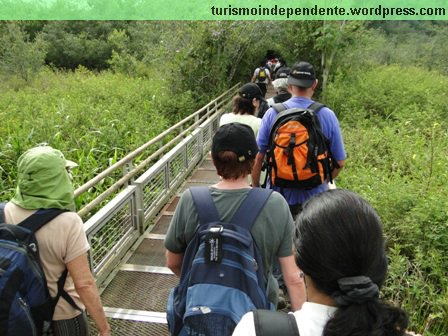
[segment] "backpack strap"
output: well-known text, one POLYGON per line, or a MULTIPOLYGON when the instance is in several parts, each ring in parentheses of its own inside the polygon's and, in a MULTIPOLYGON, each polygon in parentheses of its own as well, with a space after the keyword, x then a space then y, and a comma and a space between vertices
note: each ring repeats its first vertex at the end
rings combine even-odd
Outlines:
POLYGON ((24 227, 28 229, 34 233, 36 232, 47 223, 62 213, 69 210, 56 209, 52 208, 53 209, 40 209, 24 220, 17 225, 24 227))
POLYGON ((6 202, 1 202, 0 205, 0 223, 4 223, 5 221, 4 209, 6 205, 6 202))
POLYGON ((65 269, 61 275, 57 282, 57 292, 56 297, 52 298, 53 306, 53 310, 54 310, 60 298, 61 297, 65 299, 72 307, 79 311, 83 312, 83 310, 78 306, 70 295, 66 292, 64 288, 66 280, 68 274, 68 270, 66 267, 65 269))
POLYGON ((277 103, 273 105, 272 106, 272 107, 277 113, 278 114, 283 111, 287 109, 287 107, 282 103, 277 103))
MULTIPOLYGON (((324 107, 326 107, 327 106, 323 104, 318 102, 314 102, 307 108, 315 113, 316 113, 321 109, 324 107)), ((287 109, 287 107, 282 103, 276 103, 278 104, 273 104, 271 107, 278 113, 279 113, 287 109)))
POLYGON ((251 188, 247 196, 242 203, 233 216, 231 222, 243 227, 250 231, 250 229, 272 193, 273 189, 251 188))
MULTIPOLYGON (((52 208, 50 209, 40 209, 27 218, 23 221, 18 224, 19 226, 24 227, 35 233, 46 224, 50 221, 58 216, 62 213, 66 212, 69 210, 52 208)), ((62 297, 74 308, 82 312, 83 311, 75 302, 69 294, 65 291, 64 287, 68 273, 67 267, 64 271, 58 280, 57 285, 58 289, 56 297, 52 298, 53 304, 53 311, 57 304, 60 297, 62 297)))
POLYGON ((275 336, 279 335, 284 336, 300 336, 296 320, 293 314, 289 314, 282 312, 278 311, 260 310, 254 310, 253 313, 255 330, 257 336, 275 336))
POLYGON ((204 225, 210 222, 219 222, 220 220, 219 214, 211 196, 209 188, 206 186, 200 186, 198 187, 190 187, 190 191, 197 210, 198 215, 199 219, 200 225, 204 225))
MULTIPOLYGON (((340 167, 337 161, 334 157, 332 152, 331 151, 329 143, 327 143, 328 150, 331 161, 331 166, 327 167, 329 182, 332 184, 333 180, 331 172, 335 169, 340 168, 340 167)), ((321 109, 327 106, 318 102, 314 102, 307 108, 312 111, 313 111, 315 115, 321 109)), ((319 127, 320 133, 315 136, 319 136, 324 137, 324 141, 327 142, 325 135, 322 133, 321 128, 320 122, 318 118, 315 118, 315 121, 319 127)))
MULTIPOLYGON (((252 188, 242 203, 233 216, 231 222, 244 227, 249 230, 257 217, 263 208, 266 202, 272 193, 272 189, 252 188)), ((190 190, 198 213, 200 224, 201 225, 216 221, 217 222, 221 221, 217 210, 212 198, 208 187, 191 187, 190 190)))
POLYGON ((327 106, 323 104, 318 102, 314 102, 306 109, 313 111, 315 113, 316 113, 321 109, 324 107, 325 107, 327 106))

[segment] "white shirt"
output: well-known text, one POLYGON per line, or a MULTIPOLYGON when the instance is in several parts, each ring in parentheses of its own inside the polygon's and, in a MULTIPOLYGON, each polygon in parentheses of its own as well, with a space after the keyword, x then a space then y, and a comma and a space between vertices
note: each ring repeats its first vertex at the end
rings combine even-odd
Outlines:
MULTIPOLYGON (((291 314, 293 314, 296 320, 299 330, 300 336, 317 336, 322 335, 323 330, 327 322, 338 308, 309 302, 305 302, 301 309, 291 314)), ((256 336, 253 315, 252 311, 246 314, 245 314, 235 329, 232 335, 235 336, 256 336)))
POLYGON ((229 113, 223 114, 220 120, 219 125, 221 126, 225 124, 236 122, 244 124, 252 128, 256 137, 261 124, 261 119, 253 115, 247 114, 236 114, 232 112, 233 113, 229 113))

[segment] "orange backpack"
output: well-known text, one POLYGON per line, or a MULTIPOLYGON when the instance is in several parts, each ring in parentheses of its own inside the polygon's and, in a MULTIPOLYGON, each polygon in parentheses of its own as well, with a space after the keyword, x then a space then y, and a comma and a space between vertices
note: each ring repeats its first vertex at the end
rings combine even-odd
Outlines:
POLYGON ((314 103, 306 109, 296 108, 288 109, 282 104, 276 104, 272 106, 278 113, 270 132, 269 141, 269 147, 267 154, 268 173, 271 186, 291 188, 312 189, 322 184, 327 180, 331 182, 332 178, 331 174, 337 163, 332 157, 329 145, 329 141, 322 132, 319 120, 316 115, 325 105, 318 103, 314 103))

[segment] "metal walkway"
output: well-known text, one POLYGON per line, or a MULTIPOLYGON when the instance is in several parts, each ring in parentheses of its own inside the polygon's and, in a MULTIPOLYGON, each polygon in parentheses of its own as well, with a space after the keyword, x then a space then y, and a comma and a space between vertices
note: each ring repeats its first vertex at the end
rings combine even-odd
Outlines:
MULTIPOLYGON (((91 267, 97 281, 105 311, 110 323, 113 335, 138 335, 161 336, 168 335, 166 316, 166 304, 169 290, 178 284, 178 279, 165 265, 165 250, 163 241, 180 196, 187 187, 198 185, 209 185, 218 182, 218 177, 208 153, 213 135, 219 126, 219 118, 225 112, 230 110, 230 102, 239 86, 237 85, 232 88, 199 110, 150 141, 75 191, 75 195, 81 195, 118 169, 123 169, 123 177, 119 178, 108 190, 93 200, 78 212, 82 217, 90 216, 85 223, 85 230, 92 249, 89 254, 91 267), (148 158, 134 168, 132 161, 150 146, 156 146, 148 158), (141 166, 152 163, 151 167, 141 170, 141 166), (167 143, 157 149, 163 142, 167 143), (97 209, 100 204, 105 205, 97 209)), ((90 319, 90 335, 97 335, 98 331, 90 319)), ((268 92, 268 96, 273 95, 272 88, 268 92)))
MULTIPOLYGON (((174 196, 161 212, 156 221, 154 226, 143 235, 141 240, 136 243, 125 258, 125 262, 118 268, 115 275, 102 294, 102 298, 106 313, 110 320, 113 335, 151 335, 158 336, 168 335, 166 320, 166 302, 169 290, 178 283, 178 279, 165 265, 163 240, 181 193, 187 188, 194 185, 209 185, 218 182, 218 176, 208 155, 180 189, 179 193, 174 196)), ((94 324, 90 323, 92 335, 97 334, 94 324)))

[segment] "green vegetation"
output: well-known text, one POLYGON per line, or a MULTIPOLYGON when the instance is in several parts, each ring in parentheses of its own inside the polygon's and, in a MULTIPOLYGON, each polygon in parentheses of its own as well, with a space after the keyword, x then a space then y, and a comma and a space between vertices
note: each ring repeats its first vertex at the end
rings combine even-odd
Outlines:
POLYGON ((448 147, 447 110, 448 98, 444 93, 448 80, 447 76, 412 67, 384 66, 355 73, 330 85, 326 94, 327 101, 338 113, 347 146, 348 158, 346 168, 338 180, 338 186, 357 191, 371 202, 378 211, 383 221, 387 238, 390 261, 390 275, 383 292, 386 298, 403 305, 410 315, 413 328, 428 335, 444 335, 448 330, 448 280, 447 276, 448 262, 447 252, 448 240, 448 147))
MULTIPOLYGON (((267 52, 281 54, 290 65, 300 58, 314 63, 321 76, 318 98, 336 111, 342 127, 348 154, 347 164, 337 181, 338 186, 357 191, 373 204, 383 219, 390 261, 390 272, 383 291, 384 298, 401 305, 410 313, 411 330, 430 335, 448 335, 448 114, 448 63, 445 56, 448 51, 448 24, 441 22, 326 22, 314 21, 288 22, 134 22, 118 21, 64 22, 0 22, 0 199, 7 199, 12 195, 16 177, 15 162, 23 151, 39 143, 45 142, 61 150, 81 166, 74 171, 77 185, 82 184, 169 126, 180 120, 234 83, 248 81, 256 64, 267 52)), ((100 185, 84 197, 91 197, 102 191, 100 185)))

